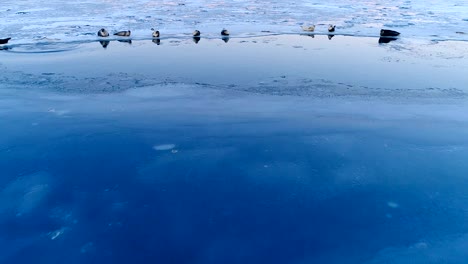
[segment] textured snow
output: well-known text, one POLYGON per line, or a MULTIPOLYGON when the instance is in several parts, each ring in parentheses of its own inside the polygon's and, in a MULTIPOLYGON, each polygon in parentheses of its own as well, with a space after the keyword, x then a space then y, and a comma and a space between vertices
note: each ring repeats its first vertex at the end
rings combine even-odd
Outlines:
POLYGON ((336 34, 377 36, 381 28, 395 29, 401 32, 402 36, 415 38, 468 40, 468 22, 468 2, 464 0, 432 1, 420 0, 398 0, 394 1, 374 0, 365 0, 355 1, 347 0, 325 1, 321 0, 311 1, 249 1, 245 0, 229 1, 212 1, 194 0, 188 1, 110 0, 89 0, 73 1, 53 0, 49 1, 29 0, 2 3, 0 11, 0 31, 3 37, 13 37, 12 43, 28 43, 42 41, 87 41, 96 39, 96 32, 103 26, 112 33, 121 30, 132 30, 132 37, 138 39, 152 38, 150 28, 155 27, 161 31, 162 37, 187 36, 195 29, 199 29, 204 37, 218 37, 220 30, 224 27, 228 28, 233 36, 244 36, 274 33, 300 33, 302 24, 317 24, 316 33, 326 33, 328 23, 337 24, 336 34))

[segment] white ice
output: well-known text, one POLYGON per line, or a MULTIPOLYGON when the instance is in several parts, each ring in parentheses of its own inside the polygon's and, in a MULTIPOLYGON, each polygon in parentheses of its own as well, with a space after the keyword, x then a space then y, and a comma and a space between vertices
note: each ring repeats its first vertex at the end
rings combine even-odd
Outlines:
POLYGON ((423 0, 397 0, 393 1, 377 0, 344 0, 326 1, 322 0, 310 1, 305 0, 291 1, 238 0, 234 1, 178 0, 151 1, 147 0, 85 0, 75 1, 53 0, 49 1, 31 0, 18 0, 1 4, 0 11, 0 38, 13 37, 12 43, 32 43, 42 41, 57 41, 66 42, 95 40, 97 31, 102 27, 107 28, 111 33, 120 30, 132 30, 132 37, 138 39, 152 38, 150 28, 154 27, 160 30, 163 37, 178 37, 187 36, 195 29, 199 29, 204 37, 218 37, 220 30, 224 27, 228 28, 234 37, 275 33, 299 33, 301 24, 317 24, 317 33, 326 33, 328 23, 337 24, 336 34, 377 36, 381 28, 397 29, 406 38, 416 38, 468 40, 468 2, 464 0, 431 1, 423 0))

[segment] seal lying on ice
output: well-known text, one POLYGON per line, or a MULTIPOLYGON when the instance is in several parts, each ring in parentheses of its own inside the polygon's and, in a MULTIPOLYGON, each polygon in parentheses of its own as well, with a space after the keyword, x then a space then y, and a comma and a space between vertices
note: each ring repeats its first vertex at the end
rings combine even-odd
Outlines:
POLYGON ((116 33, 114 33, 114 35, 119 36, 123 36, 127 37, 130 36, 131 32, 130 30, 126 31, 120 31, 116 33))
POLYGON ((312 26, 303 26, 301 27, 303 31, 313 32, 315 29, 315 25, 310 25, 312 26))
POLYGON ((8 42, 11 38, 6 38, 4 39, 0 39, 0 44, 7 44, 8 42))
POLYGON ((380 34, 380 36, 385 37, 395 37, 399 35, 400 35, 400 33, 396 31, 384 29, 381 29, 380 34))
POLYGON ((160 32, 158 30, 154 30, 154 28, 152 28, 150 29, 154 32, 152 32, 152 37, 157 38, 161 37, 160 36, 160 32))
POLYGON ((97 35, 100 37, 108 37, 109 35, 109 34, 106 29, 102 28, 98 31, 97 35))

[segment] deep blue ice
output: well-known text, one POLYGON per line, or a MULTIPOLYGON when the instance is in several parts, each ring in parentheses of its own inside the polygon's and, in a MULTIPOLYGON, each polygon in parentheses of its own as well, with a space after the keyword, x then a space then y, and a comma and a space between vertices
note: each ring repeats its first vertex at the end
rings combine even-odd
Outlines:
POLYGON ((104 50, 99 43, 21 45, 0 53, 0 263, 465 263, 468 258, 468 136, 466 53, 468 46, 465 42, 415 43, 400 40, 380 46, 375 38, 281 35, 268 37, 232 38, 226 43, 219 39, 202 39, 197 45, 190 39, 164 39, 157 45, 150 40, 125 43, 113 41, 104 50))

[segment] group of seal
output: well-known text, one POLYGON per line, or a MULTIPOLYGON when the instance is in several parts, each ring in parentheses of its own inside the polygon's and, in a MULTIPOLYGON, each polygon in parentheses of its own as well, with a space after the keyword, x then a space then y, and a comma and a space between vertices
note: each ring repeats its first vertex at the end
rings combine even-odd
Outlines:
MULTIPOLYGON (((315 25, 312 25, 308 26, 303 26, 301 27, 303 31, 306 31, 311 32, 315 31, 315 27, 316 27, 315 25)), ((335 31, 335 27, 337 26, 330 24, 328 27, 328 31, 330 32, 334 32, 335 31)))
MULTIPOLYGON (((384 29, 380 29, 380 34, 379 43, 388 43, 392 41, 397 40, 397 38, 400 34, 399 32, 392 30, 384 29)), ((303 31, 312 32, 315 30, 315 25, 303 26, 305 25, 301 26, 301 27, 303 31)), ((336 26, 331 24, 328 27, 328 32, 335 32, 336 26)), ((329 33, 328 38, 330 39, 335 35, 330 34, 329 33)))
MULTIPOLYGON (((98 31, 97 35, 100 37, 109 37, 110 34, 109 33, 106 29, 102 28, 98 31)), ((124 36, 129 37, 131 35, 131 31, 129 30, 127 31, 120 31, 113 34, 113 35, 118 36, 124 36)))
MULTIPOLYGON (((381 29, 380 34, 379 43, 388 43, 391 41, 396 40, 400 33, 396 31, 385 29, 381 29)), ((113 34, 114 36, 128 37, 132 34, 130 30, 120 31, 113 34)), ((109 33, 106 29, 102 28, 96 33, 100 37, 109 37, 109 33)), ((195 42, 197 43, 200 39, 201 33, 199 30, 195 30, 192 34, 195 42)), ((221 33, 220 33, 226 43, 228 39, 227 38, 230 34, 228 30, 222 29, 221 33)), ((159 31, 151 27, 152 33, 152 37, 159 40, 160 35, 159 31)), ((315 24, 310 26, 302 26, 303 31, 313 32, 315 29, 315 24)), ((0 45, 9 43, 10 38, 0 39, 0 45)), ((328 27, 328 32, 335 32, 335 25, 330 24, 328 27)))
MULTIPOLYGON (((396 31, 385 29, 381 29, 380 34, 381 37, 395 37, 400 35, 400 33, 396 31)), ((311 32, 315 31, 316 26, 315 25, 303 26, 305 25, 301 26, 302 30, 305 31, 311 32)), ((328 27, 328 32, 335 32, 336 26, 332 24, 331 23, 328 27)))
MULTIPOLYGON (((151 28, 152 32, 153 42, 158 45, 160 45, 160 33, 159 31, 154 29, 155 28, 151 28)), ((201 33, 199 30, 195 30, 192 34, 194 43, 198 43, 200 41, 201 37, 201 33)), ((110 35, 108 31, 104 28, 102 28, 97 32, 97 36, 104 38, 109 37, 110 35)), ((130 37, 132 31, 128 30, 126 31, 120 31, 113 34, 113 35, 123 37, 130 37)), ((228 42, 230 34, 228 30, 224 29, 222 29, 221 33, 222 39, 223 41, 228 42)), ((100 42, 103 47, 106 48, 109 44, 111 42, 102 40, 100 42)), ((131 39, 121 39, 117 41, 123 42, 127 42, 131 44, 131 39)))
MULTIPOLYGON (((113 35, 117 36, 128 37, 131 35, 131 31, 129 30, 125 31, 120 31, 113 34, 113 35)), ((102 28, 96 33, 100 37, 109 37, 110 34, 109 33, 106 29, 102 28)), ((160 33, 159 31, 154 29, 155 28, 151 28, 152 32, 152 37, 154 38, 158 38, 160 37, 160 33)), ((224 28, 221 32, 221 35, 225 37, 230 35, 229 31, 225 29, 224 28)), ((201 36, 201 32, 198 30, 196 30, 192 33, 193 37, 199 37, 201 36)))
MULTIPOLYGON (((303 26, 301 27, 303 31, 312 32, 316 31, 315 30, 315 25, 312 25, 308 26, 303 26)), ((332 24, 329 24, 328 28, 328 32, 330 32, 331 33, 335 31, 336 26, 332 24)), ((328 39, 331 40, 334 36, 333 34, 328 34, 328 39)), ((312 35, 308 35, 313 38, 314 37, 313 33, 312 35)))

